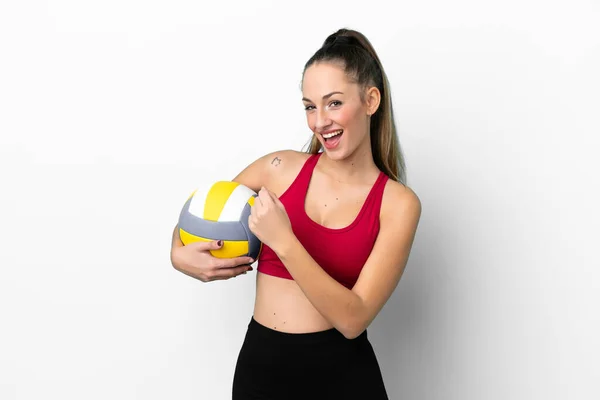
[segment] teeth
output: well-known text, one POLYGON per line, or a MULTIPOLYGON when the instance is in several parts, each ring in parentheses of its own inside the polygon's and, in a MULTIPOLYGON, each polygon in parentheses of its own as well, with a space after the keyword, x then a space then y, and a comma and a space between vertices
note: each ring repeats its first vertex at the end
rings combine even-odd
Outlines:
POLYGON ((343 131, 344 130, 339 130, 327 134, 321 135, 325 138, 328 139, 337 135, 341 134, 343 131))

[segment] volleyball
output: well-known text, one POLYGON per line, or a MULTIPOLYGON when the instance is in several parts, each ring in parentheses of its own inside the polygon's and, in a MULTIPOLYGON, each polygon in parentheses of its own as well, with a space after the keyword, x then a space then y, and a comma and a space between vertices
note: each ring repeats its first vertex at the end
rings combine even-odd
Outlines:
POLYGON ((218 250, 209 250, 213 256, 220 258, 231 258, 243 256, 250 256, 256 261, 262 249, 262 244, 259 240, 249 229, 248 220, 257 193, 246 186, 232 181, 220 181, 195 189, 185 203, 180 213, 178 226, 180 238, 184 245, 199 241, 206 241, 223 240, 223 245, 218 250))

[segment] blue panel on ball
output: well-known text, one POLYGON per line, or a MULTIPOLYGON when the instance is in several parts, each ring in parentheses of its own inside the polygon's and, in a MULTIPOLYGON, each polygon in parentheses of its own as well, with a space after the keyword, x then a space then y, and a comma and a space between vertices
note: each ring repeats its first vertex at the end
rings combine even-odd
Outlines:
POLYGON ((261 243, 259 240, 251 231, 248 224, 248 219, 251 213, 251 207, 247 202, 241 214, 240 223, 246 231, 246 236, 248 240, 249 256, 256 260, 260 253, 261 247, 261 243))

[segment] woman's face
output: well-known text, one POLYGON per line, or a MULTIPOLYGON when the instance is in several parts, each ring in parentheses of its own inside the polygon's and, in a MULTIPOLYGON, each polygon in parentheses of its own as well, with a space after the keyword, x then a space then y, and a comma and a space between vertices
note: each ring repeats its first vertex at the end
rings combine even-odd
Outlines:
POLYGON ((356 84, 348 81, 343 69, 332 63, 316 63, 307 68, 304 74, 302 87, 303 101, 306 111, 308 125, 323 146, 325 152, 333 159, 340 160, 353 153, 359 147, 365 145, 369 146, 369 108, 361 102, 360 87, 356 84))

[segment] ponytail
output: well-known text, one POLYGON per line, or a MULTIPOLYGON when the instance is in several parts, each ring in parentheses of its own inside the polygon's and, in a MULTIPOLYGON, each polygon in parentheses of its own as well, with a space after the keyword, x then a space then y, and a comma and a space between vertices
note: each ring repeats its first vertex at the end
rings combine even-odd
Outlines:
MULTIPOLYGON (((390 86, 381 62, 371 43, 363 34, 354 30, 341 29, 326 38, 323 44, 307 62, 304 67, 304 71, 315 62, 342 62, 347 77, 358 84, 363 89, 373 85, 381 92, 381 103, 376 112, 371 116, 370 137, 373 158, 377 167, 392 179, 406 185, 406 167, 395 125, 390 86)), ((316 137, 313 137, 306 152, 315 154, 322 150, 322 146, 316 137)), ((365 93, 364 89, 361 93, 365 93)))

